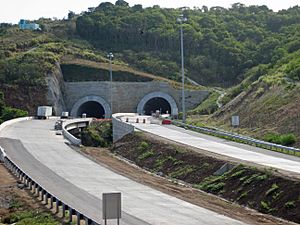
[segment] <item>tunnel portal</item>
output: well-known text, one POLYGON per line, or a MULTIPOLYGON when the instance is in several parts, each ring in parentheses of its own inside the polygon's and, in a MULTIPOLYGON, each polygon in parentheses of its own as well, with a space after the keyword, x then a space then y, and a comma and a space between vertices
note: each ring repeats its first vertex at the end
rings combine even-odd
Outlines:
POLYGON ((87 117, 104 118, 105 118, 105 111, 103 106, 99 103, 95 101, 89 101, 84 103, 78 108, 77 115, 78 117, 82 116, 83 113, 85 113, 87 117))
POLYGON ((163 98, 159 97, 155 97, 147 101, 144 107, 143 111, 145 115, 151 115, 151 114, 156 112, 156 110, 158 110, 163 114, 167 114, 165 113, 171 114, 171 107, 168 101, 163 98))

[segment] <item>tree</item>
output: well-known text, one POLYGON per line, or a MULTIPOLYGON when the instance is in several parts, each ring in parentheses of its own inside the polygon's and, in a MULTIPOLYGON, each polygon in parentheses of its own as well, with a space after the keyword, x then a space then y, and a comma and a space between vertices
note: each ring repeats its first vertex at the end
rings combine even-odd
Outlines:
POLYGON ((137 4, 133 6, 132 9, 134 11, 142 11, 143 10, 143 6, 141 4, 137 4))
POLYGON ((71 11, 69 11, 68 16, 68 20, 72 20, 75 16, 76 15, 75 12, 71 11))
POLYGON ((127 1, 121 0, 117 0, 115 4, 116 6, 129 7, 129 3, 125 2, 127 1))
POLYGON ((4 99, 4 95, 1 91, 0 94, 0 117, 2 114, 5 106, 4 99))

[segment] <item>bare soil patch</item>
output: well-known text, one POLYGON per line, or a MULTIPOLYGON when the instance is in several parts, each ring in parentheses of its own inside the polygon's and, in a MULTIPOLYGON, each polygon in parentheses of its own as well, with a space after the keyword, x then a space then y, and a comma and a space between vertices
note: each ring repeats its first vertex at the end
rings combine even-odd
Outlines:
POLYGON ((47 224, 51 225, 57 224, 61 224, 61 222, 55 222, 50 214, 50 210, 44 205, 35 198, 32 195, 29 191, 24 188, 22 184, 17 181, 8 171, 1 163, 0 165, 0 224, 5 224, 10 222, 7 221, 15 220, 11 218, 13 218, 17 221, 21 220, 21 217, 27 218, 27 222, 23 221, 23 224, 47 224), (36 215, 41 215, 38 219, 36 215))

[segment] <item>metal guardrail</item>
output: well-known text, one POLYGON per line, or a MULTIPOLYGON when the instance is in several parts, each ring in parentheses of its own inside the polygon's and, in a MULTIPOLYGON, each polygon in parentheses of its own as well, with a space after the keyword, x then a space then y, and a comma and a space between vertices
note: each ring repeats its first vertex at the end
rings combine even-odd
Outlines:
POLYGON ((55 213, 59 213, 61 208, 62 218, 65 218, 67 214, 66 213, 68 210, 68 219, 70 223, 75 222, 73 220, 73 216, 76 216, 76 225, 80 225, 82 220, 85 221, 85 225, 101 225, 89 217, 88 217, 83 213, 67 204, 65 204, 62 200, 58 198, 53 194, 49 192, 41 185, 33 179, 23 171, 10 159, 6 155, 4 151, 0 147, 0 155, 3 156, 2 160, 7 169, 19 179, 38 199, 40 197, 42 202, 44 201, 47 206, 50 202, 50 209, 53 209, 55 202, 55 213))
POLYGON ((187 128, 206 134, 220 137, 238 142, 241 142, 249 145, 253 145, 257 147, 283 152, 289 152, 291 151, 295 156, 296 152, 300 153, 300 149, 295 148, 293 147, 289 147, 264 141, 241 135, 224 131, 222 131, 205 127, 202 127, 191 125, 176 121, 172 121, 172 124, 187 128))

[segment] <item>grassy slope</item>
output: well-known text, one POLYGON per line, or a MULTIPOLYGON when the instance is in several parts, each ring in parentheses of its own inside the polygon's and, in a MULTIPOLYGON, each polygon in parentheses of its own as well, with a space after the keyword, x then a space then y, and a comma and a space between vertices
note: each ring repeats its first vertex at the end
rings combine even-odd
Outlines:
MULTIPOLYGON (((140 78, 138 77, 144 78, 148 78, 149 80, 153 80, 157 81, 166 82, 176 88, 180 88, 181 87, 181 83, 172 80, 167 78, 140 71, 130 67, 130 66, 125 64, 125 63, 118 61, 116 63, 112 64, 112 71, 115 72, 123 72, 131 74, 137 77, 137 82, 140 78)), ((103 62, 99 62, 83 59, 65 57, 62 61, 62 64, 76 65, 80 65, 89 68, 108 70, 109 66, 109 64, 107 61, 103 62)), ((186 83, 186 88, 191 89, 203 89, 206 87, 187 84, 186 83)))
POLYGON ((289 178, 280 176, 274 171, 270 169, 261 170, 240 164, 241 165, 232 164, 236 167, 222 175, 214 175, 214 172, 218 170, 226 161, 209 156, 193 152, 188 149, 165 142, 159 141, 147 135, 137 133, 128 135, 122 139, 114 146, 113 151, 128 159, 136 164, 140 167, 152 172, 157 173, 170 179, 177 179, 188 183, 194 187, 213 194, 218 195, 228 200, 257 210, 261 212, 284 218, 299 223, 300 217, 297 212, 300 208, 299 187, 300 183, 289 178))
POLYGON ((231 93, 240 90, 240 94, 235 97, 232 94, 233 99, 211 116, 203 118, 193 118, 189 119, 195 123, 200 121, 208 124, 226 129, 233 130, 230 126, 231 115, 240 115, 240 127, 234 129, 234 131, 254 136, 261 139, 267 133, 272 132, 282 134, 292 133, 296 135, 297 139, 295 146, 300 146, 300 123, 299 119, 300 115, 300 84, 295 78, 294 80, 290 79, 290 73, 289 71, 290 65, 299 59, 300 51, 294 52, 273 67, 267 70, 267 73, 256 80, 249 82, 249 77, 240 85, 231 89, 231 93))
MULTIPOLYGON (((26 63, 31 64, 39 62, 46 63, 41 66, 48 66, 49 70, 53 69, 50 64, 55 64, 55 62, 80 65, 86 66, 94 68, 108 69, 108 59, 106 59, 106 53, 100 50, 96 50, 87 42, 81 39, 76 35, 73 21, 55 21, 41 20, 40 23, 46 27, 44 31, 39 32, 37 31, 19 30, 17 26, 7 28, 5 32, 1 33, 0 60, 8 61, 11 60, 17 60, 22 57, 27 59, 26 63), (33 57, 39 56, 38 59, 33 57), (42 60, 38 61, 40 57, 42 60)), ((172 80, 151 74, 136 70, 131 67, 116 56, 112 69, 116 71, 122 71, 132 73, 133 75, 145 77, 170 83, 175 86, 180 86, 180 84, 172 80)), ((0 71, 0 75, 1 75, 5 71, 0 71)), ((50 71, 41 71, 46 73, 50 71)))

